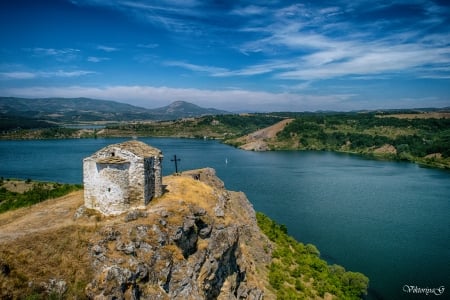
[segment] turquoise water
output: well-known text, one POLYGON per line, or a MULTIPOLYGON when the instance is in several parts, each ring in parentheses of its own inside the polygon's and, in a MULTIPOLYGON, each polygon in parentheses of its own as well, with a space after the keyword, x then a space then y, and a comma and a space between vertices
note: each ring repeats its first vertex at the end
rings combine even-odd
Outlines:
MULTIPOLYGON (((176 154, 181 160, 178 167, 182 170, 205 167, 214 167, 228 189, 245 192, 256 209, 265 213, 275 220, 288 226, 289 233, 302 242, 315 244, 321 252, 322 257, 331 263, 341 264, 349 270, 363 272, 370 278, 370 294, 367 299, 428 299, 438 296, 403 292, 404 285, 426 288, 436 288, 444 286, 446 290, 438 299, 450 299, 450 172, 440 170, 421 168, 414 164, 368 160, 357 156, 324 152, 247 152, 212 141, 181 139, 143 138, 141 140, 161 149, 165 156, 163 168, 165 174, 173 173, 175 169, 170 159, 176 154)), ((110 143, 122 142, 126 139, 79 139, 73 140, 19 141, 0 141, 0 176, 75 183, 82 182, 82 159, 110 143)))

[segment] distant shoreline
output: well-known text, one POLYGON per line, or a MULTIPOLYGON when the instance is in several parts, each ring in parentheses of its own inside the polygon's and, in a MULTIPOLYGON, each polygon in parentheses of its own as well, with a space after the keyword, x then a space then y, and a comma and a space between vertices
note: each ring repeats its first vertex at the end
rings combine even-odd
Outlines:
MULTIPOLYGON (((450 159, 420 158, 415 157, 411 160, 405 159, 401 159, 391 154, 376 154, 372 152, 366 152, 366 153, 355 151, 338 150, 330 149, 306 149, 280 148, 278 149, 270 149, 265 151, 309 151, 341 153, 355 155, 373 160, 399 162, 407 162, 416 164, 421 167, 432 168, 444 170, 450 170, 450 159)), ((7 138, 3 135, 0 135, 0 142, 5 141, 17 141, 40 140, 44 141, 46 140, 93 139, 100 138, 104 139, 115 138, 127 138, 131 139, 136 138, 165 138, 188 139, 205 139, 197 136, 176 136, 164 135, 152 136, 108 135, 99 135, 93 136, 96 130, 88 130, 83 129, 75 131, 78 133, 73 136, 41 137, 34 137, 29 135, 13 138, 7 138)), ((238 146, 228 142, 224 139, 219 138, 207 137, 210 140, 216 140, 234 147, 239 148, 238 146)))

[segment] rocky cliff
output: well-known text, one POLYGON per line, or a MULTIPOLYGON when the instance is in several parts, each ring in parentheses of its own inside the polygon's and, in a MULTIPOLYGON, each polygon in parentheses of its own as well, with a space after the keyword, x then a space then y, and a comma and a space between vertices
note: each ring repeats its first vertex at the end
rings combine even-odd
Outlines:
POLYGON ((132 211, 116 217, 104 217, 81 206, 83 198, 76 194, 79 199, 65 199, 30 208, 28 212, 16 212, 0 216, 0 264, 3 270, 0 276, 0 298, 15 298, 30 294, 46 297, 52 294, 64 298, 117 299, 251 299, 274 298, 267 288, 267 266, 271 259, 271 244, 258 228, 253 208, 243 193, 228 191, 212 169, 202 169, 183 173, 183 175, 164 177, 165 192, 163 196, 151 202, 145 209, 132 211), (39 262, 47 266, 35 271, 31 265, 39 262), (40 224, 44 212, 48 213, 46 225, 40 224), (71 204, 66 206, 61 201, 71 204))

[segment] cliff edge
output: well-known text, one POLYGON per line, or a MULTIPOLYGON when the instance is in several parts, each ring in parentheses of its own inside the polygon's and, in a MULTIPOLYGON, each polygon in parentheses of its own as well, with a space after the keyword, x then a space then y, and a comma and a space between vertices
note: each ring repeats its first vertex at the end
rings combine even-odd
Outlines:
POLYGON ((44 202, 37 205, 0 215, 0 299, 13 299, 27 296, 44 297, 106 299, 264 299, 276 298, 267 288, 267 267, 271 260, 271 243, 258 227, 254 210, 243 193, 228 191, 213 169, 207 168, 185 172, 181 175, 164 177, 165 192, 163 196, 151 202, 145 209, 131 211, 116 217, 106 217, 83 206, 82 192, 76 192, 61 198, 44 202))

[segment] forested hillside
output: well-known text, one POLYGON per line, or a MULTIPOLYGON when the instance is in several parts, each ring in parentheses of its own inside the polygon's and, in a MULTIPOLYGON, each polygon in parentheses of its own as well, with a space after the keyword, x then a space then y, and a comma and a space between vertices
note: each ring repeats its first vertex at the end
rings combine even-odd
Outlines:
POLYGON ((436 166, 449 166, 450 150, 450 118, 421 118, 417 117, 401 118, 396 115, 388 115, 372 113, 354 113, 350 114, 307 114, 297 117, 278 133, 277 137, 268 143, 272 150, 322 150, 347 152, 371 155, 383 158, 413 161, 436 166))
POLYGON ((112 136, 124 136, 128 135, 141 136, 163 136, 197 138, 204 138, 204 137, 224 140, 238 137, 269 126, 283 119, 283 117, 269 114, 250 114, 238 115, 226 115, 206 116, 198 118, 182 119, 174 121, 148 122, 142 122, 126 123, 118 125, 110 125, 100 132, 101 135, 112 136))

